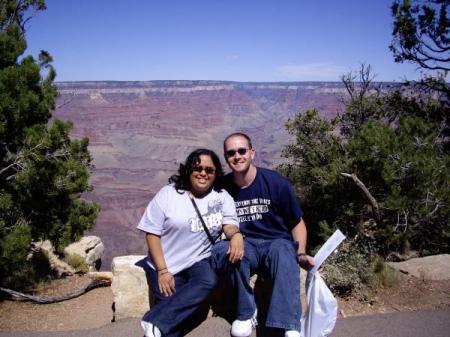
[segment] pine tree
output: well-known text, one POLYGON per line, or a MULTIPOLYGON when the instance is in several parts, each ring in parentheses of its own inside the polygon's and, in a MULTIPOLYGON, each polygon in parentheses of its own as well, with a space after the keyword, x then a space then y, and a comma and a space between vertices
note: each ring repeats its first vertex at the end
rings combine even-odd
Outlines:
POLYGON ((88 138, 76 140, 70 138, 69 134, 72 124, 55 119, 51 119, 57 95, 57 89, 53 83, 56 74, 51 64, 52 58, 48 52, 42 50, 36 61, 32 56, 23 56, 26 49, 25 26, 30 17, 25 15, 46 9, 44 0, 1 0, 0 5, 0 285, 7 286, 23 287, 41 273, 38 266, 29 258, 31 241, 46 239, 50 239, 59 252, 68 244, 78 239, 84 231, 93 228, 99 209, 96 204, 82 199, 81 194, 90 189, 89 180, 89 170, 91 166, 91 158, 88 148, 88 138))
POLYGON ((450 70, 450 39, 449 35, 450 31, 450 19, 448 16, 448 8, 449 4, 448 0, 430 0, 426 1, 408 0, 395 0, 391 8, 394 19, 393 39, 390 48, 393 53, 396 62, 411 62, 417 64, 421 69, 436 70, 447 72, 450 70))
MULTIPOLYGON (((367 238, 365 245, 369 253, 387 256, 391 253, 405 253, 410 248, 422 254, 448 253, 450 249, 450 181, 448 139, 443 130, 448 129, 448 110, 447 101, 436 100, 434 95, 426 95, 422 92, 412 91, 408 86, 390 89, 377 86, 372 89, 370 78, 363 67, 359 81, 345 86, 350 90, 344 113, 331 122, 321 118, 316 111, 301 112, 287 123, 288 131, 295 136, 295 142, 284 149, 283 155, 289 160, 279 168, 291 179, 299 192, 308 222, 316 229, 311 231, 312 243, 318 243, 329 235, 334 228, 341 228, 349 237, 367 238), (359 91, 358 87, 365 88, 361 95, 351 91, 359 91)), ((348 75, 343 77, 344 81, 355 76, 348 75)))

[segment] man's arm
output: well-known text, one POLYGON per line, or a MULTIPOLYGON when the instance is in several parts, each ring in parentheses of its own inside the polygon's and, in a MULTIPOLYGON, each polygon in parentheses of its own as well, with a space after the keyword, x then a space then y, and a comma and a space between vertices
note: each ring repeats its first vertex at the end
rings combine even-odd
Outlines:
POLYGON ((305 222, 301 219, 299 223, 293 227, 292 232, 291 230, 292 236, 294 241, 299 241, 299 247, 297 253, 297 259, 299 264, 303 269, 307 270, 314 266, 314 258, 306 254, 307 235, 307 231, 305 222))

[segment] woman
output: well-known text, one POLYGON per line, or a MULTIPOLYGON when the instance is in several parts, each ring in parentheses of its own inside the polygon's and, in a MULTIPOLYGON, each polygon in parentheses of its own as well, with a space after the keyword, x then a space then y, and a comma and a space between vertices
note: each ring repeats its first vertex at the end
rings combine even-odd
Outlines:
POLYGON ((240 233, 233 198, 219 187, 219 180, 224 175, 219 158, 213 151, 206 149, 197 149, 189 155, 184 164, 180 164, 178 175, 174 175, 169 178, 169 184, 162 188, 150 202, 137 228, 145 232, 149 253, 148 263, 151 268, 149 272, 151 287, 155 300, 155 306, 145 314, 141 323, 147 337, 172 336, 181 336, 183 325, 216 286, 217 277, 210 264, 212 242, 221 236, 221 230, 230 241, 229 260, 234 263, 243 258, 243 237, 240 233))

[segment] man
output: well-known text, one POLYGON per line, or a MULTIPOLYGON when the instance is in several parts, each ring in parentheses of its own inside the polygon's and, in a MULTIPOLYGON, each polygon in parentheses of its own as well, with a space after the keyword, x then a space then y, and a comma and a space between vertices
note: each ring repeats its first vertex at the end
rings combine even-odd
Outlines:
POLYGON ((233 282, 237 292, 237 319, 232 323, 231 335, 235 337, 249 337, 256 324, 257 310, 252 288, 249 283, 250 276, 258 272, 269 276, 273 284, 273 289, 265 323, 266 327, 284 329, 286 337, 300 337, 300 288, 299 265, 306 269, 314 265, 314 259, 306 253, 307 230, 302 218, 303 212, 298 204, 291 184, 277 172, 255 166, 253 162, 255 154, 250 138, 244 133, 233 133, 224 139, 224 150, 225 158, 232 171, 226 178, 225 188, 234 199, 240 223, 240 230, 245 237, 244 257, 239 263, 230 264, 226 255, 228 248, 226 241, 215 246, 214 255, 215 267, 220 270, 231 270, 233 282))

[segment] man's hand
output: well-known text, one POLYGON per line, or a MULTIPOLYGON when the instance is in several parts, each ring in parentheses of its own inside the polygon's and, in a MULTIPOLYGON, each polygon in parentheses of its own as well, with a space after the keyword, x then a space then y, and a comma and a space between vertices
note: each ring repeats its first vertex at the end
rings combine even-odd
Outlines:
POLYGON ((166 270, 162 272, 158 272, 158 283, 160 292, 164 294, 166 297, 170 296, 175 293, 175 280, 172 274, 166 270))
POLYGON ((297 261, 301 268, 308 270, 312 268, 315 264, 314 258, 306 254, 299 254, 297 257, 297 261))
POLYGON ((237 232, 231 237, 227 254, 229 254, 229 260, 231 263, 235 263, 243 259, 244 253, 244 241, 242 233, 238 232, 237 232))

